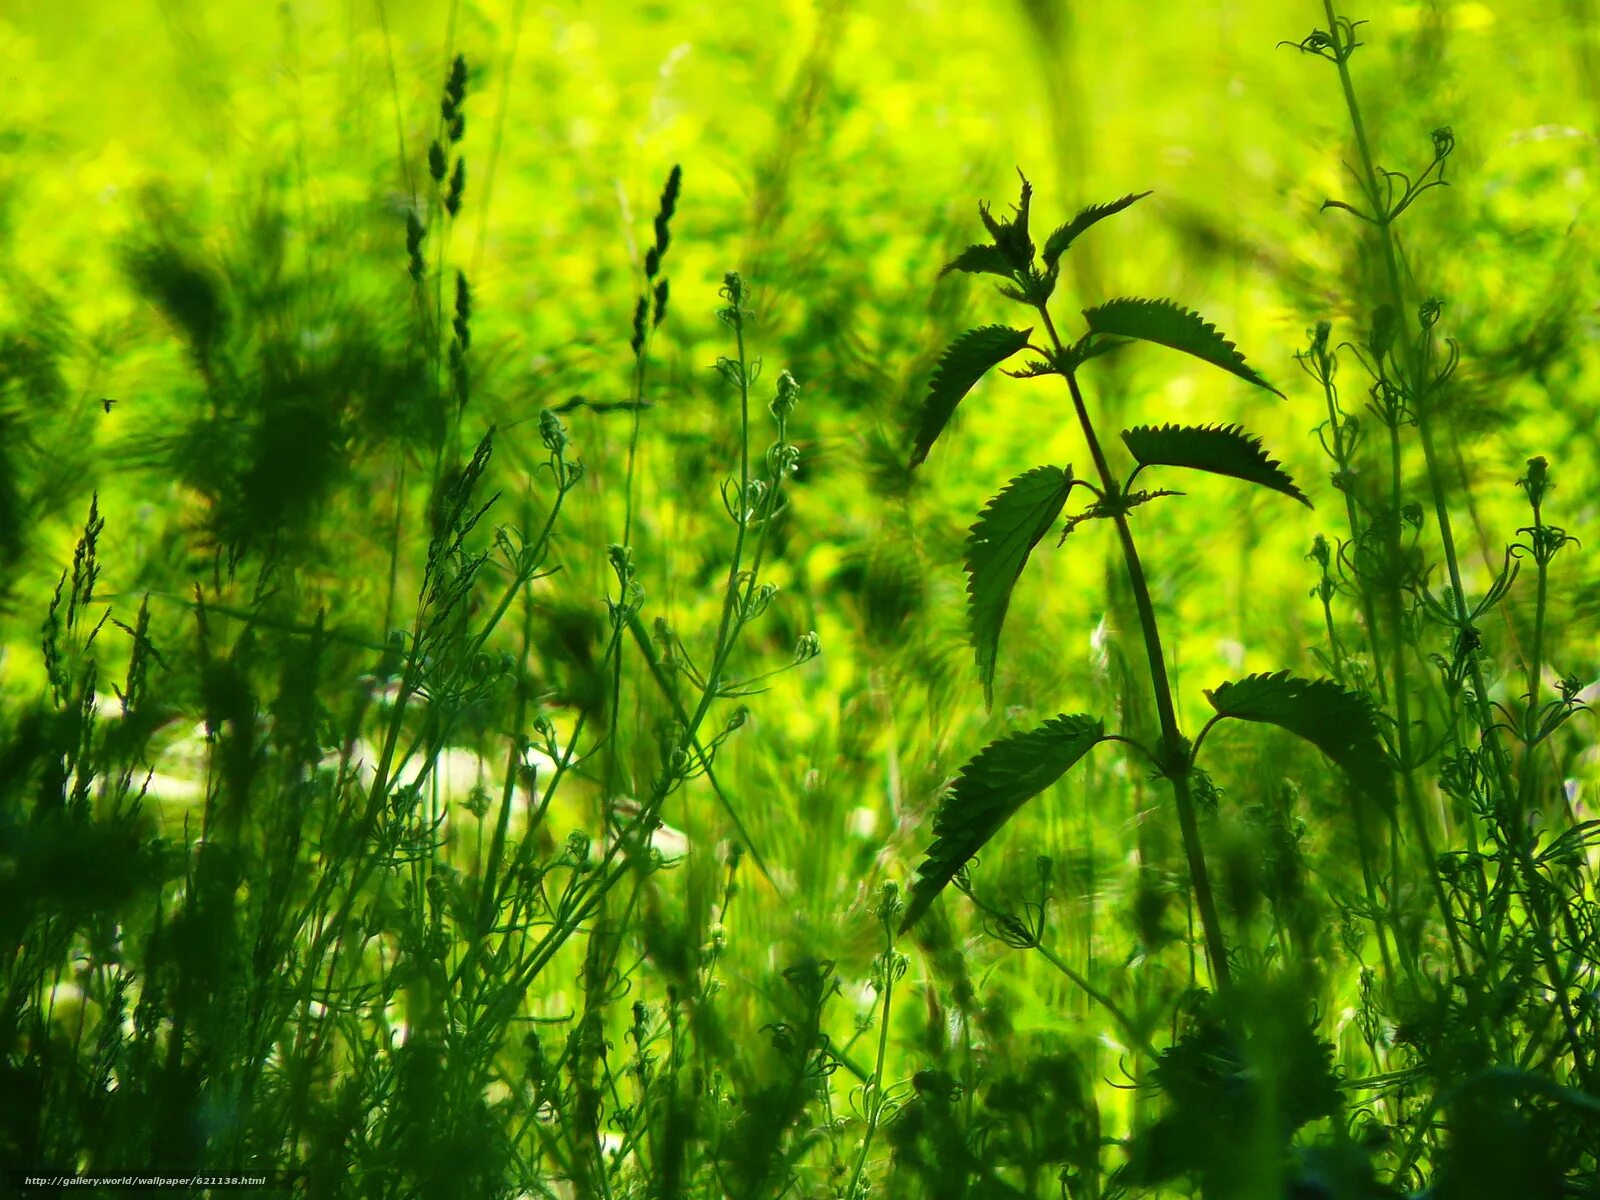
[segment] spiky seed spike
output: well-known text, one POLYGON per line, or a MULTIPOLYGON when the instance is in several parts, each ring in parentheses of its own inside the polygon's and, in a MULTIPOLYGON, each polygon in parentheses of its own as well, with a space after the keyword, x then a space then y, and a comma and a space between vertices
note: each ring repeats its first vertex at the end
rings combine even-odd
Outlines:
POLYGON ((468 70, 464 55, 457 54, 452 63, 452 67, 447 81, 445 96, 453 111, 459 108, 464 100, 467 86, 468 70))
POLYGON ((458 342, 463 350, 470 348, 470 322, 472 306, 470 289, 465 274, 458 269, 456 276, 455 314, 453 322, 453 328, 458 342))
POLYGON ((633 353, 637 356, 642 348, 645 336, 645 326, 648 313, 648 301, 642 295, 637 302, 633 320, 633 332, 630 344, 633 353))
POLYGON ((463 200, 466 181, 464 159, 457 158, 451 178, 449 189, 445 202, 446 211, 454 218, 459 213, 463 200))
POLYGON ((681 188, 682 171, 680 165, 675 164, 670 172, 659 201, 657 214, 654 221, 654 229, 658 254, 664 256, 669 242, 669 224, 675 212, 681 188))
POLYGON ((662 279, 657 283, 654 293, 654 308, 652 320, 652 328, 658 328, 662 323, 667 312, 669 295, 669 287, 667 279, 662 279))

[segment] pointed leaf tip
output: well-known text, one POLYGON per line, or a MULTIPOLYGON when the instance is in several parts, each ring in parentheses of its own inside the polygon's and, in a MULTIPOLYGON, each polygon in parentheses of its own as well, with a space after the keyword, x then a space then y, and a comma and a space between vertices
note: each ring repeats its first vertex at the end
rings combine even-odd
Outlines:
POLYGON ((1123 432, 1121 436, 1140 466, 1175 466, 1224 475, 1263 486, 1289 496, 1311 508, 1311 503, 1277 461, 1269 457, 1260 440, 1248 434, 1238 425, 1210 426, 1184 426, 1170 424, 1159 427, 1141 426, 1123 432))
POLYGON ((1200 315, 1166 299, 1121 298, 1084 311, 1090 332, 1144 340, 1187 353, 1283 398, 1283 394, 1250 367, 1233 342, 1200 315))
POLYGON ((976 244, 968 247, 955 258, 941 268, 939 275, 940 279, 952 272, 960 272, 972 274, 991 274, 1010 279, 1012 272, 1005 255, 997 246, 976 244))
POLYGON ((912 886, 910 902, 899 932, 909 931, 958 872, 1026 802, 1056 782, 1105 736, 1103 722, 1084 714, 1061 714, 1032 730, 1011 734, 987 745, 965 765, 941 801, 934 817, 933 839, 912 886))
POLYGON ((1393 775, 1370 700, 1327 679, 1311 680, 1294 677, 1287 670, 1269 675, 1256 673, 1236 682, 1226 682, 1204 694, 1220 716, 1275 725, 1311 743, 1347 774, 1353 784, 1378 798, 1386 809, 1394 806, 1393 775))
POLYGON ((964 397, 991 368, 1025 347, 1032 332, 1031 328, 1021 330, 995 325, 971 330, 961 335, 947 348, 932 376, 910 462, 912 468, 922 463, 964 397))
POLYGON ((1117 200, 1103 204, 1086 206, 1077 213, 1072 219, 1060 226, 1049 235, 1041 255, 1047 268, 1053 268, 1065 252, 1077 238, 1100 221, 1124 210, 1139 200, 1151 195, 1150 190, 1140 193, 1126 195, 1117 200))
POLYGON ((1072 485, 1071 471, 1048 465, 1037 467, 1014 478, 988 502, 971 528, 966 544, 965 569, 969 577, 967 588, 969 630, 987 708, 992 708, 998 644, 1012 592, 1035 546, 1050 530, 1061 511, 1072 485))

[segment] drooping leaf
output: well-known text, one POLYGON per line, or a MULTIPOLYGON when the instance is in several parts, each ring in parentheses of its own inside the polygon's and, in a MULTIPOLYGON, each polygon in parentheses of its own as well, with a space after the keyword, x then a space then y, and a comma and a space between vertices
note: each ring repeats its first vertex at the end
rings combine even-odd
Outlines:
POLYGON ((1013 273, 1006 256, 996 245, 980 245, 976 244, 968 247, 940 270, 940 278, 953 271, 976 274, 986 273, 1009 278, 1013 273))
POLYGON ((983 509, 966 542, 965 567, 968 576, 968 625, 987 707, 992 707, 994 678, 999 637, 1013 589, 1024 568, 1032 550, 1053 525, 1064 504, 1072 483, 1070 472, 1046 464, 1013 478, 983 509))
POLYGON ((1364 696, 1348 691, 1332 680, 1306 680, 1282 671, 1272 675, 1255 674, 1206 692, 1207 699, 1220 716, 1275 725, 1311 743, 1346 773, 1357 787, 1377 797, 1387 807, 1393 805, 1393 778, 1371 703, 1364 696))
POLYGON ((1009 735, 985 746, 964 766, 938 806, 933 825, 934 840, 920 866, 900 932, 910 928, 967 861, 983 847, 1024 803, 1053 784, 1105 736, 1102 722, 1083 714, 1060 715, 1031 730, 1009 735))
POLYGON ((1072 219, 1060 226, 1049 235, 1042 252, 1042 258, 1048 268, 1053 268, 1075 239, 1101 220, 1120 212, 1152 193, 1146 192, 1126 195, 1117 200, 1105 204, 1085 206, 1072 219))
POLYGON ((1311 503, 1277 461, 1269 457, 1260 440, 1248 434, 1238 425, 1214 426, 1184 426, 1170 424, 1159 427, 1141 426, 1123 432, 1121 436, 1140 466, 1176 466, 1219 474, 1258 484, 1287 495, 1311 507, 1311 503))
POLYGON ((1032 330, 993 325, 970 330, 958 337, 945 351, 932 377, 910 463, 913 468, 922 463, 962 399, 987 371, 1026 346, 1032 330))
POLYGON ((1091 332, 1149 341, 1192 355, 1279 396, 1284 395, 1248 366, 1234 344, 1198 314, 1165 299, 1121 298, 1084 311, 1091 332))

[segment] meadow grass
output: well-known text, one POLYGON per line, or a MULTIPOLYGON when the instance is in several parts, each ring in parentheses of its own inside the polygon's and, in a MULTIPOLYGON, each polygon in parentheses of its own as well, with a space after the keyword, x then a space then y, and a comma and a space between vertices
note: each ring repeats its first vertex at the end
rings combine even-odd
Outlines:
MULTIPOLYGON (((1361 68, 1384 33, 1328 5, 1290 52, 1345 125, 1347 170, 1318 217, 1334 250, 1279 277, 1304 343, 1236 347, 1187 305, 1199 277, 1152 254, 1137 278, 1182 303, 1112 299, 1135 285, 1093 248, 1185 221, 1198 262, 1225 233, 1181 198, 1093 200, 1036 246, 1028 223, 1057 199, 1025 182, 1009 215, 955 203, 929 230, 892 232, 914 268, 903 283, 862 268, 883 214, 824 211, 815 244, 785 249, 785 218, 829 193, 805 150, 808 123, 844 121, 827 83, 847 27, 843 8, 817 21, 754 197, 744 271, 703 271, 694 157, 660 171, 648 214, 580 247, 596 261, 582 336, 524 350, 485 331, 482 206, 514 141, 492 71, 449 43, 420 122, 408 121, 391 47, 403 194, 329 229, 302 178, 212 229, 158 189, 137 203, 116 270, 182 356, 151 372, 164 396, 69 402, 90 347, 41 290, 14 289, 0 343, 0 554, 8 568, 0 784, 0 1170, 66 1174, 291 1172, 304 1195, 616 1197, 1562 1197, 1600 1194, 1595 829, 1578 521, 1591 472, 1576 432, 1518 449, 1515 483, 1472 468, 1496 417, 1482 391, 1550 383, 1584 352, 1570 317, 1495 347, 1429 206, 1458 203, 1458 122, 1400 136, 1416 116, 1361 68), (1177 349, 1256 394, 1272 448, 1143 372, 1157 349, 1177 349), (1068 419, 1042 439, 1015 397, 1055 386, 1068 419), (117 432, 107 454, 152 500, 97 467, 85 416, 117 432), (1228 630, 1254 639, 1223 665, 1206 648, 1228 630), (1020 304, 1029 329, 991 324, 1020 304)), ((1082 33, 1069 13, 1024 5, 1046 60, 1082 33)))

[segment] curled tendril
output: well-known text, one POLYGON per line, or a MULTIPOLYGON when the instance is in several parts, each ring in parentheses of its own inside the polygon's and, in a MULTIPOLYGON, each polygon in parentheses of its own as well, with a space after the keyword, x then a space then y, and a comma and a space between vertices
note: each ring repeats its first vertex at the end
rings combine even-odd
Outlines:
POLYGON ((1314 54, 1336 64, 1348 61, 1355 49, 1363 44, 1356 37, 1356 29, 1367 21, 1354 21, 1341 17, 1335 20, 1333 32, 1318 28, 1298 42, 1280 41, 1277 45, 1295 47, 1303 53, 1314 54))

